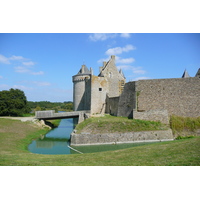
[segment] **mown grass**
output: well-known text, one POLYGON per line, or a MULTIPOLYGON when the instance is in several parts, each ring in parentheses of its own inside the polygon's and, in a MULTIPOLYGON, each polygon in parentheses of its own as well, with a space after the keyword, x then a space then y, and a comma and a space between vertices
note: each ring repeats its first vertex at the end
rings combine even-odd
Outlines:
POLYGON ((40 129, 34 126, 30 123, 25 123, 20 121, 7 119, 0 119, 0 165, 7 166, 13 165, 16 166, 35 166, 33 165, 40 166, 173 166, 181 166, 185 165, 190 166, 200 166, 200 137, 196 137, 182 140, 178 140, 169 142, 163 142, 136 147, 120 150, 104 152, 83 154, 59 155, 46 155, 36 154, 30 153, 27 149, 28 144, 30 143, 33 138, 36 138, 43 134, 47 133, 47 129, 40 129))
POLYGON ((125 117, 118 117, 107 115, 103 116, 105 117, 95 117, 89 118, 76 126, 77 133, 83 132, 96 133, 110 133, 119 132, 121 133, 135 131, 141 131, 160 130, 164 130, 168 128, 160 122, 148 121, 141 120, 137 119, 129 119, 125 117))

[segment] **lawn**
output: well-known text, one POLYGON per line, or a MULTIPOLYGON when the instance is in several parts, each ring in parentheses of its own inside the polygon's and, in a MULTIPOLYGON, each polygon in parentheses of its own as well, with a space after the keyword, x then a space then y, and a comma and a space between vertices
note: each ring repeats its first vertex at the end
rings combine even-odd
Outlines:
POLYGON ((189 138, 167 142, 163 142, 141 146, 120 150, 104 152, 83 154, 57 155, 43 155, 30 153, 27 149, 28 144, 30 143, 32 139, 46 133, 48 129, 40 129, 29 122, 23 122, 15 120, 5 119, 0 119, 0 165, 5 166, 53 166, 200 166, 200 137, 189 138))

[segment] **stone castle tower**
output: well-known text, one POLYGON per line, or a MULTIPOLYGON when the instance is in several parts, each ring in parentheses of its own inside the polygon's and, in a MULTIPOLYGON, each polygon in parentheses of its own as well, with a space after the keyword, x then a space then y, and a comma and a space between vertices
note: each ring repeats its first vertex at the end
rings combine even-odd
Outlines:
POLYGON ((103 62, 103 66, 101 67, 100 68, 100 72, 98 76, 93 75, 93 71, 91 67, 90 71, 85 65, 82 65, 82 66, 78 73, 72 77, 74 85, 73 88, 73 93, 74 111, 84 110, 88 110, 91 114, 100 113, 105 113, 107 100, 110 98, 119 97, 121 94, 123 90, 126 80, 121 69, 119 72, 115 64, 115 58, 114 54, 108 62, 103 62))

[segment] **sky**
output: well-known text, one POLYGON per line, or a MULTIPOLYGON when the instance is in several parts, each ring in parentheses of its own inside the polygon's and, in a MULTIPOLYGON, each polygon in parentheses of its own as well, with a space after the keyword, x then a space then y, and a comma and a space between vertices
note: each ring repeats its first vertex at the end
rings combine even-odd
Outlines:
POLYGON ((24 91, 28 101, 44 101, 61 102, 73 100, 73 89, 72 76, 77 74, 83 63, 89 68, 92 67, 95 75, 99 75, 99 69, 103 61, 108 61, 111 55, 116 55, 116 67, 123 70, 127 82, 142 79, 177 78, 181 77, 185 69, 186 69, 192 78, 200 67, 200 33, 0 33, 0 91, 12 88, 17 88, 24 91))

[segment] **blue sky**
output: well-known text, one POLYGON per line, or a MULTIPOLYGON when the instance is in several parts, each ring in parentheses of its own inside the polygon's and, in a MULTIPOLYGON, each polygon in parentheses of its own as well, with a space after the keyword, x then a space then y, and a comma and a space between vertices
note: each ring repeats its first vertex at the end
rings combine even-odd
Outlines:
POLYGON ((194 76, 200 66, 200 34, 196 33, 131 33, 104 33, 49 33, 0 33, 0 90, 7 90, 11 88, 17 88, 23 90, 29 101, 58 101, 60 102, 73 100, 73 89, 72 76, 78 72, 82 64, 85 64, 88 68, 92 67, 94 71, 94 75, 98 75, 100 66, 102 65, 103 60, 107 61, 111 55, 116 55, 116 63, 117 67, 122 69, 126 78, 127 82, 142 79, 175 78, 180 78, 186 68, 190 76, 194 76))

